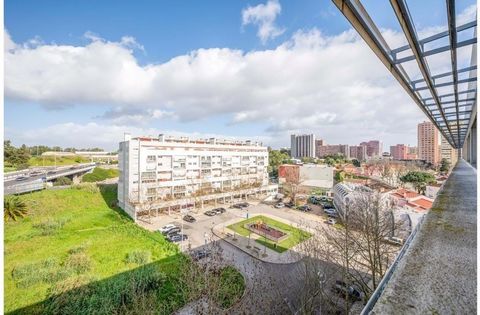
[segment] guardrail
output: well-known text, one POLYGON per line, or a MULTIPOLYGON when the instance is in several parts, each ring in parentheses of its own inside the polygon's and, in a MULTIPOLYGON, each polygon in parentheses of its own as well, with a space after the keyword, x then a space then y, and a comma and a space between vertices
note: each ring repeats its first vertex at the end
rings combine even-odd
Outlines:
POLYGON ((4 192, 5 195, 15 194, 19 194, 33 191, 42 190, 46 187, 46 185, 43 181, 39 180, 39 181, 32 182, 27 184, 11 186, 9 187, 5 187, 4 192))
MULTIPOLYGON (((56 167, 52 166, 40 167, 35 167, 23 170, 5 173, 4 174, 4 181, 9 181, 15 179, 20 176, 30 175, 31 172, 36 171, 51 171, 49 170, 61 171, 70 169, 73 165, 67 165, 69 166, 64 166, 56 167)), ((79 168, 80 169, 87 168, 97 165, 94 163, 85 163, 81 164, 74 165, 78 171, 79 168)))
POLYGON ((397 255, 394 261, 387 271, 365 306, 362 311, 360 315, 369 315, 381 295, 396 269, 400 261, 403 257, 410 246, 413 239, 422 225, 426 215, 423 215, 411 233, 398 254, 397 255))

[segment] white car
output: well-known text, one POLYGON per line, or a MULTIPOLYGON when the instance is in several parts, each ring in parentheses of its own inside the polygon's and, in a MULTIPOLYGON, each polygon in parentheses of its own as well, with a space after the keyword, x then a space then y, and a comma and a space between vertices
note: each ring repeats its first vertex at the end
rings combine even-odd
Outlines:
POLYGON ((327 224, 333 225, 336 224, 336 219, 332 218, 330 218, 327 220, 327 224))
POLYGON ((275 208, 281 208, 285 207, 285 204, 283 203, 277 203, 275 206, 275 208))
POLYGON ((167 225, 166 225, 160 228, 161 229, 157 230, 163 234, 166 234, 167 233, 171 230, 176 227, 174 224, 169 224, 167 225))

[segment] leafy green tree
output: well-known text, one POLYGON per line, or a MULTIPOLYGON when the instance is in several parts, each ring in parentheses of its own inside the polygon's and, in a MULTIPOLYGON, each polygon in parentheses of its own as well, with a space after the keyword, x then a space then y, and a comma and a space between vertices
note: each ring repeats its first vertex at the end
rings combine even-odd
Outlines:
POLYGON ((352 163, 355 167, 360 167, 361 165, 360 161, 356 160, 358 159, 354 159, 353 158, 352 163))
POLYGON ((16 196, 6 196, 4 199, 4 221, 6 222, 11 219, 15 221, 20 217, 22 217, 22 218, 26 216, 28 212, 27 210, 27 206, 24 201, 23 201, 16 196))
POLYGON ((54 182, 54 186, 61 186, 72 185, 72 183, 73 183, 71 179, 67 177, 60 177, 54 182))
POLYGON ((334 178, 337 183, 343 182, 345 178, 345 173, 342 171, 337 171, 339 172, 335 172, 335 174, 334 178))
POLYGON ((6 140, 5 142, 4 140, 4 160, 5 162, 14 166, 23 166, 28 165, 28 162, 30 158, 30 151, 28 147, 24 145, 23 145, 19 148, 14 148, 16 147, 12 146, 10 141, 6 140))
POLYGON ((290 157, 288 154, 280 152, 279 150, 274 150, 270 149, 269 152, 269 162, 268 171, 270 175, 274 177, 278 177, 278 166, 282 164, 290 162, 290 157))
POLYGON ((405 183, 410 183, 414 186, 418 193, 424 193, 426 189, 427 184, 435 182, 435 178, 432 174, 425 172, 415 171, 411 171, 404 175, 405 176, 400 177, 400 180, 405 183))
POLYGON ((440 171, 443 172, 448 172, 450 168, 450 163, 447 159, 443 158, 441 161, 440 171))

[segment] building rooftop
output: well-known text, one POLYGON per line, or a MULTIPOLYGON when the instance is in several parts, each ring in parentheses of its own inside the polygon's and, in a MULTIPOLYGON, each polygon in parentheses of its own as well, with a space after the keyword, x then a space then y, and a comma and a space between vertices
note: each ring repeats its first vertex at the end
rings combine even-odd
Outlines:
POLYGON ((386 287, 373 309, 372 314, 476 314, 477 292, 477 201, 476 170, 463 160, 460 160, 451 175, 438 195, 433 205, 403 258, 399 261, 398 265, 386 287))

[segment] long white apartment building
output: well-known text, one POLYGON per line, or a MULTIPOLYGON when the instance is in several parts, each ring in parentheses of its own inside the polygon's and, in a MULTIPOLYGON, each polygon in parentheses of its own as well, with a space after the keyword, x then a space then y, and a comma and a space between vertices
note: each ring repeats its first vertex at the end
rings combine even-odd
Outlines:
POLYGON ((133 138, 127 133, 124 140, 119 145, 119 167, 118 198, 119 206, 127 212, 135 220, 141 216, 146 215, 150 216, 173 211, 178 211, 183 208, 203 208, 205 204, 212 204, 233 202, 236 198, 245 199, 251 196, 263 197, 274 196, 278 190, 277 185, 269 185, 267 169, 268 163, 268 149, 260 143, 248 141, 234 141, 211 138, 194 140, 187 137, 171 137, 160 134, 158 138, 150 137, 139 137, 133 138))

